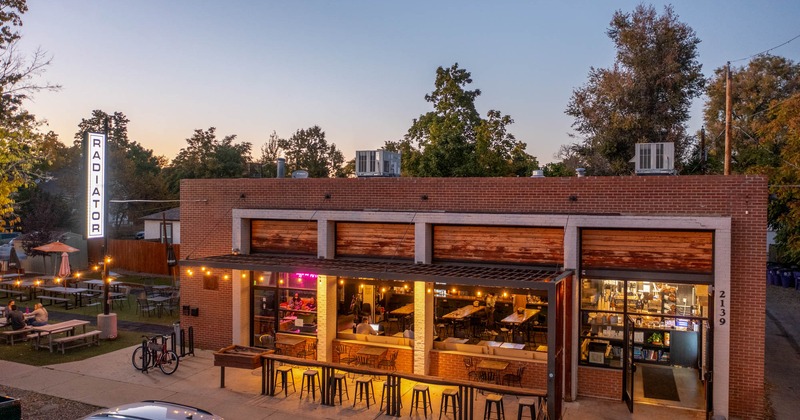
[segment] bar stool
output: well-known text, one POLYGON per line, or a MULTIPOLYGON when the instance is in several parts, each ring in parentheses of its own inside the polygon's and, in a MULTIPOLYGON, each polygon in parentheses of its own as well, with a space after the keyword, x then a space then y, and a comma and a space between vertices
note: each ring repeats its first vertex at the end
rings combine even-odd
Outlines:
POLYGON ((301 392, 300 397, 302 400, 304 390, 304 386, 306 393, 310 392, 312 395, 312 401, 315 400, 316 383, 313 381, 316 379, 321 389, 321 384, 318 370, 313 369, 309 369, 303 372, 303 376, 301 384, 301 392))
POLYGON ((441 401, 440 408, 439 420, 441 420, 442 414, 447 414, 447 410, 449 400, 452 400, 453 414, 454 418, 458 418, 458 413, 460 412, 459 401, 459 391, 454 388, 447 388, 442 391, 442 397, 441 401))
POLYGON ((532 398, 520 398, 518 402, 518 415, 517 420, 521 420, 523 415, 524 408, 529 408, 530 412, 530 416, 531 420, 536 420, 535 409, 536 404, 537 406, 537 401, 532 398))
POLYGON ((278 383, 278 376, 280 373, 281 381, 281 385, 283 388, 286 397, 288 395, 288 378, 291 377, 293 389, 295 393, 296 391, 295 383, 294 379, 292 367, 287 365, 283 365, 276 368, 275 375, 275 382, 276 388, 278 383))
POLYGON ((356 386, 353 402, 353 407, 355 407, 356 403, 364 400, 364 394, 366 394, 366 403, 368 409, 370 406, 370 396, 371 394, 373 403, 375 403, 374 393, 374 389, 372 377, 360 377, 355 380, 356 386))
POLYGON ((497 420, 504 420, 504 410, 503 399, 502 395, 496 394, 489 394, 486 398, 485 408, 484 413, 484 420, 488 420, 491 419, 493 405, 496 405, 497 409, 497 420))
POLYGON ((342 399, 342 388, 349 399, 349 391, 347 385, 347 378, 345 373, 336 372, 333 376, 331 384, 332 390, 332 395, 335 397, 337 389, 339 394, 340 404, 341 406, 343 404, 342 399))
POLYGON ((410 415, 412 415, 414 410, 418 410, 419 401, 419 397, 422 396, 423 402, 423 408, 426 419, 427 417, 427 411, 429 407, 432 415, 433 414, 432 403, 429 387, 426 385, 418 384, 413 387, 412 400, 410 415))
MULTIPOLYGON (((400 390, 399 383, 395 383, 394 385, 389 385, 389 382, 384 382, 382 389, 381 400, 381 404, 379 410, 379 412, 383 411, 383 407, 384 401, 386 402, 387 410, 390 404, 388 400, 388 389, 390 386, 396 389, 397 392, 399 393, 400 390)), ((402 408, 402 397, 400 400, 400 408, 402 408)))

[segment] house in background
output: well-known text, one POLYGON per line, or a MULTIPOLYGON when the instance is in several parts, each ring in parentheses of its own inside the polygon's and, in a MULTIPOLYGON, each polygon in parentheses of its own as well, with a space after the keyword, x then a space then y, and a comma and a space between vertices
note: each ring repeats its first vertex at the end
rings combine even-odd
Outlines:
POLYGON ((144 222, 144 235, 143 239, 164 242, 166 236, 166 241, 173 244, 180 244, 180 207, 175 208, 148 215, 141 218, 144 222))

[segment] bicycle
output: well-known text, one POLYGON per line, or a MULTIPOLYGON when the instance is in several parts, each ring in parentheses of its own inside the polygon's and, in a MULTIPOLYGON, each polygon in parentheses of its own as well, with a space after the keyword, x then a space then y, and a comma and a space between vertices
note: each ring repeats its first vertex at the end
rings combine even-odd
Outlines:
POLYGON ((132 364, 138 370, 145 372, 152 368, 159 367, 163 373, 169 375, 175 372, 179 365, 179 358, 176 353, 168 349, 167 344, 166 336, 152 336, 154 337, 141 336, 147 340, 146 346, 139 346, 134 351, 132 355, 132 364), (162 338, 161 343, 157 342, 159 337, 162 338), (145 347, 147 349, 145 354, 145 347))

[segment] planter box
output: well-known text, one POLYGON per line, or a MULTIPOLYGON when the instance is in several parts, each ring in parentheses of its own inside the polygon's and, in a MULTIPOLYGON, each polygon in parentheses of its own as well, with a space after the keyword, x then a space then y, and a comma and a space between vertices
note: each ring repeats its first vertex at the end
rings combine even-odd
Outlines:
POLYGON ((214 353, 214 366, 228 367, 246 369, 255 369, 262 366, 262 357, 268 350, 261 348, 238 346, 233 345, 224 348, 214 353))

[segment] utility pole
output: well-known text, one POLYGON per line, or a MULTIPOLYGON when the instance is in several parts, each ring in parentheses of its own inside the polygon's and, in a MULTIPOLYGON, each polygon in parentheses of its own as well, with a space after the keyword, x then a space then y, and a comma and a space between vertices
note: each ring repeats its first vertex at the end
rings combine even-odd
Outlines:
POLYGON ((706 159, 705 132, 704 125, 700 132, 700 170, 701 174, 705 174, 706 159))
POLYGON ((732 108, 731 101, 732 103, 731 94, 731 79, 730 62, 727 62, 726 69, 726 99, 725 122, 725 150, 724 171, 724 175, 730 175, 731 151, 731 118, 732 108))

